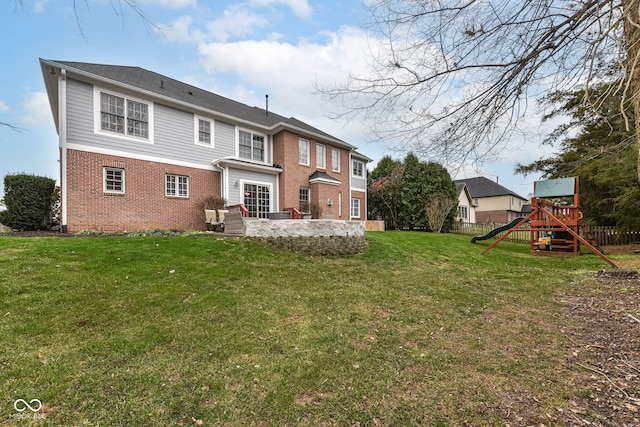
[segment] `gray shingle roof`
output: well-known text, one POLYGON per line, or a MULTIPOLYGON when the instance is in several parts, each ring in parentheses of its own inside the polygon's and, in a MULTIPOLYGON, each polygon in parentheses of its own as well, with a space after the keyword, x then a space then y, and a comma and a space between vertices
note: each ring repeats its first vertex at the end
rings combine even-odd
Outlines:
POLYGON ((300 129, 335 141, 352 148, 353 146, 331 135, 293 117, 285 117, 264 109, 247 105, 168 77, 139 67, 100 64, 54 60, 56 61, 44 60, 51 63, 59 64, 67 68, 73 69, 111 80, 176 100, 266 127, 271 128, 282 125, 300 129))
POLYGON ((460 183, 466 184, 472 197, 475 198, 509 195, 517 197, 521 199, 526 200, 525 198, 503 186, 485 177, 477 177, 473 178, 455 180, 456 185, 460 183))
POLYGON ((338 183, 342 182, 341 181, 331 176, 330 175, 323 171, 317 171, 317 170, 309 176, 309 181, 316 180, 321 179, 319 180, 328 181, 332 181, 338 183))

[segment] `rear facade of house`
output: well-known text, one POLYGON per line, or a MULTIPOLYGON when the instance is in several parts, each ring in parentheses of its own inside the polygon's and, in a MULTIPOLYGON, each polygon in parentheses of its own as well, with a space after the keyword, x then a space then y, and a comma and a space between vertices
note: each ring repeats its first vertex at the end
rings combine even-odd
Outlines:
POLYGON ((59 139, 60 156, 61 220, 63 231, 74 233, 84 230, 107 231, 130 231, 159 228, 180 230, 205 229, 203 202, 211 196, 225 197, 229 206, 242 205, 252 218, 268 218, 274 212, 294 208, 305 214, 314 211, 320 219, 366 220, 366 164, 370 159, 356 151, 355 147, 299 120, 278 115, 265 108, 252 107, 141 68, 40 59, 40 63, 59 139))

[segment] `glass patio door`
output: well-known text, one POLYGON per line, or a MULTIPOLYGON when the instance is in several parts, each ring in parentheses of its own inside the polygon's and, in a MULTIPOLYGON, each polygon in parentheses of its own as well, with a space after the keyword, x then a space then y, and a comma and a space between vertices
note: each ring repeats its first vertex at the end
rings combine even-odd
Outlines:
POLYGON ((270 187, 265 185, 253 184, 248 184, 244 183, 244 205, 249 213, 249 217, 258 218, 267 218, 270 211, 270 187))

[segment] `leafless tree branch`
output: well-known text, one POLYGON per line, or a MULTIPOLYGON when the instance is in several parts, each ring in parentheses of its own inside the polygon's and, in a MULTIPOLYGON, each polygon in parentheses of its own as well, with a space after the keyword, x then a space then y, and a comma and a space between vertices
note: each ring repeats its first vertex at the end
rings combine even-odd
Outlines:
MULTIPOLYGON (((522 0, 517 2, 509 0, 484 1, 474 0, 379 0, 368 4, 371 20, 367 27, 374 35, 370 42, 368 73, 350 74, 340 85, 318 87, 318 91, 328 99, 340 102, 343 108, 334 117, 360 118, 370 127, 372 139, 412 150, 422 157, 450 165, 468 160, 480 161, 494 158, 509 146, 510 139, 521 130, 522 120, 530 115, 546 93, 585 87, 602 82, 605 73, 623 83, 614 89, 623 92, 628 99, 637 98, 640 85, 634 83, 638 67, 640 35, 638 14, 639 0, 522 0), (610 64, 619 65, 612 76, 610 64)), ((587 94, 585 102, 591 101, 587 94)))

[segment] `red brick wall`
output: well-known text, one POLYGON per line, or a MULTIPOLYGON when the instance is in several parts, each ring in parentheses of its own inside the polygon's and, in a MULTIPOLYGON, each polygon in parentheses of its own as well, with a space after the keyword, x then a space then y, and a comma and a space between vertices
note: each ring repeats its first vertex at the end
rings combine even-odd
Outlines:
POLYGON ((332 145, 324 144, 326 148, 326 170, 321 170, 342 182, 340 186, 325 184, 309 185, 309 176, 316 171, 316 141, 310 138, 303 137, 309 141, 309 167, 298 163, 299 135, 287 131, 283 131, 274 136, 273 162, 283 167, 283 172, 280 176, 279 183, 279 203, 280 209, 292 207, 299 208, 299 187, 307 187, 311 189, 311 203, 317 203, 323 210, 322 218, 332 214, 335 219, 349 219, 349 151, 341 148, 340 172, 331 171, 332 163, 331 155, 332 145), (338 195, 341 191, 343 202, 342 217, 339 216, 339 210, 338 195), (333 206, 327 206, 327 199, 332 199, 333 206))
POLYGON ((220 195, 220 173, 198 169, 73 150, 69 150, 67 160, 67 232, 76 233, 86 229, 109 232, 122 231, 134 231, 158 228, 179 230, 198 229, 205 229, 204 214, 200 207, 201 200, 212 195, 220 195), (123 168, 125 172, 125 194, 110 194, 103 191, 103 167, 123 168), (189 198, 165 197, 165 174, 185 175, 189 177, 189 198))
POLYGON ((507 211, 503 210, 498 210, 494 211, 476 211, 476 223, 487 223, 496 222, 501 223, 509 221, 507 217, 507 211))

